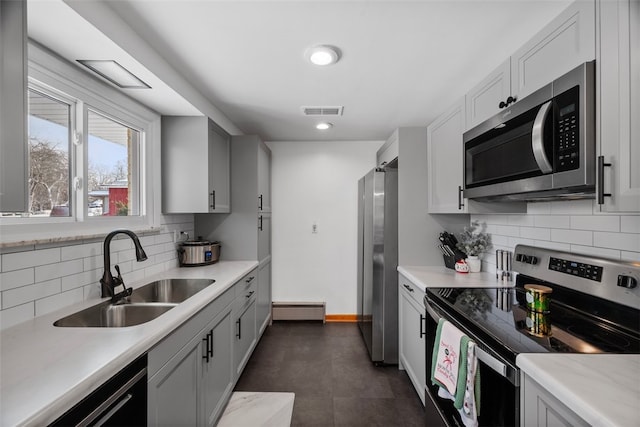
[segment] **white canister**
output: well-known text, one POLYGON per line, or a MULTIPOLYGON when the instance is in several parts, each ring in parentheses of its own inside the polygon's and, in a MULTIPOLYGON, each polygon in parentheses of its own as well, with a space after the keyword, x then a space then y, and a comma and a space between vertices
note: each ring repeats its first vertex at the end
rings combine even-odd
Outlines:
POLYGON ((472 273, 476 273, 481 271, 481 261, 478 256, 468 256, 466 260, 466 262, 469 266, 469 271, 472 273))

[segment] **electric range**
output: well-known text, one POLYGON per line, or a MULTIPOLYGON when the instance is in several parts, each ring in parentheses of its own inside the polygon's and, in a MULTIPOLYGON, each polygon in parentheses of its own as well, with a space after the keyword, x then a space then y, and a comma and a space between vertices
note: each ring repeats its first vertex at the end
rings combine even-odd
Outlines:
MULTIPOLYGON (((513 255, 513 269, 516 273, 513 287, 502 287, 497 279, 497 288, 427 288, 425 297, 427 341, 427 373, 431 368, 431 356, 435 344, 433 339, 439 318, 447 319, 477 343, 482 382, 482 414, 479 419, 480 425, 519 425, 519 370, 515 363, 517 355, 523 353, 597 353, 640 354, 640 263, 623 261, 557 251, 518 244, 513 255), (531 288, 544 290, 542 311, 536 305, 538 296, 531 288)), ((437 388, 428 380, 427 392, 445 420, 451 425, 457 424, 456 415, 437 395, 437 388)))

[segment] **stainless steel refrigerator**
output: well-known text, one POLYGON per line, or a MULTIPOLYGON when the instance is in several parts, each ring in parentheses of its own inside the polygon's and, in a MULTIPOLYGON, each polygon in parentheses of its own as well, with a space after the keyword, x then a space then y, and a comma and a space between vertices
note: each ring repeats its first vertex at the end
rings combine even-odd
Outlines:
POLYGON ((374 169, 359 180, 358 217, 358 272, 357 321, 372 361, 378 364, 398 364, 398 275, 397 271, 398 257, 398 172, 393 163, 383 169, 374 169))

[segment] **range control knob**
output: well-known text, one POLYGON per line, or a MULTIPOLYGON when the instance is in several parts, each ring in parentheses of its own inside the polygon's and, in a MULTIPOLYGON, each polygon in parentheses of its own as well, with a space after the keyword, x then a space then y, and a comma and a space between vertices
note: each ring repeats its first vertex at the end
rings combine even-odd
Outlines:
POLYGON ((531 256, 530 259, 530 264, 535 265, 538 263, 538 258, 535 256, 531 256))
POLYGON ((618 275, 617 286, 623 287, 625 288, 632 289, 636 287, 637 285, 637 280, 635 277, 623 275, 618 275))

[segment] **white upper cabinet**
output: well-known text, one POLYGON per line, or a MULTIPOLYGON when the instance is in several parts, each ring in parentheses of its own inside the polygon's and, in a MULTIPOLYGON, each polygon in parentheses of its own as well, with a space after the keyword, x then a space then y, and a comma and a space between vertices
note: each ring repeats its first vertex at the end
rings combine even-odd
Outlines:
POLYGON ((270 171, 271 157, 271 152, 264 142, 260 141, 258 145, 258 161, 257 165, 258 169, 258 212, 271 212, 271 175, 270 171))
POLYGON ((534 37, 511 56, 511 95, 520 99, 528 95, 579 65, 595 58, 595 0, 579 0, 573 3, 545 27, 534 37))
POLYGON ((230 188, 230 136, 218 128, 214 121, 208 120, 209 125, 208 140, 209 159, 208 163, 209 183, 209 194, 213 193, 214 197, 213 206, 209 205, 209 212, 222 213, 227 213, 231 211, 230 188))
POLYGON ((163 213, 230 213, 230 137, 220 129, 208 117, 162 116, 162 149, 163 213))
POLYGON ((470 129, 496 114, 502 109, 549 83, 579 65, 595 58, 595 2, 591 0, 585 1, 580 0, 572 4, 471 90, 466 95, 466 130, 470 129))
POLYGON ((428 194, 428 207, 429 213, 463 213, 467 212, 466 202, 462 199, 463 173, 463 131, 465 127, 465 101, 463 97, 443 114, 428 126, 427 131, 428 194))
POLYGON ((399 140, 398 129, 396 129, 386 142, 380 148, 377 152, 377 167, 383 167, 387 164, 395 159, 399 157, 399 140))
POLYGON ((27 143, 27 97, 27 3, 20 1, 0 1, 0 212, 28 212, 27 143))
POLYGON ((597 96, 598 102, 596 111, 598 131, 596 135, 599 166, 597 186, 598 203, 602 212, 640 212, 640 170, 638 166, 640 154, 640 4, 637 0, 599 1, 599 40, 596 65, 597 96))
POLYGON ((468 92, 466 96, 466 130, 470 129, 496 114, 503 108, 510 96, 511 84, 511 64, 509 58, 481 82, 468 92))

